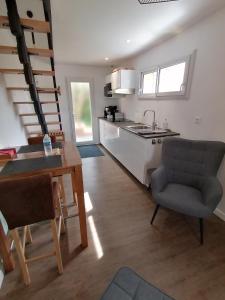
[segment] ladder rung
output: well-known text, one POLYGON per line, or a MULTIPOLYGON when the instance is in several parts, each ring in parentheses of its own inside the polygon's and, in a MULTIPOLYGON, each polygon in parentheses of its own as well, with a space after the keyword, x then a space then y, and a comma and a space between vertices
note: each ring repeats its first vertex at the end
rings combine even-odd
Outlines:
MULTIPOLYGON (((28 49, 28 54, 31 55, 35 55, 45 57, 53 57, 53 50, 49 49, 30 48, 29 48, 28 49)), ((17 47, 9 46, 0 46, 0 54, 18 54, 17 49, 17 47)))
MULTIPOLYGON (((0 68, 0 73, 9 74, 24 74, 24 73, 23 69, 6 69, 0 68)), ((55 74, 55 72, 54 71, 42 70, 33 70, 33 74, 36 75, 50 76, 54 76, 55 74)))
MULTIPOLYGON (((26 123, 22 125, 26 126, 24 127, 35 126, 40 126, 40 124, 38 123, 26 123)), ((54 121, 56 122, 46 122, 48 126, 49 125, 59 125, 62 123, 60 122, 54 121)))
MULTIPOLYGON (((37 32, 42 33, 50 33, 50 26, 49 22, 37 20, 27 19, 22 18, 21 17, 20 22, 24 30, 29 31, 37 32)), ((4 28, 8 28, 9 26, 9 21, 7 16, 0 16, 0 27, 4 28)))
MULTIPOLYGON (((54 93, 56 92, 60 94, 60 88, 43 88, 37 87, 38 94, 39 93, 54 93)), ((16 90, 19 91, 29 91, 29 88, 27 87, 7 87, 7 90, 12 91, 16 90)))
MULTIPOLYGON (((16 105, 21 104, 32 104, 33 106, 33 102, 29 101, 30 102, 26 101, 22 102, 24 101, 21 101, 15 102, 17 101, 14 102, 12 103, 16 105)), ((60 102, 56 101, 43 101, 45 102, 41 101, 40 104, 44 105, 45 104, 57 104, 60 102)))
MULTIPOLYGON (((36 113, 22 113, 24 114, 19 114, 20 117, 31 116, 37 116, 36 113)), ((60 115, 60 113, 56 112, 47 112, 49 113, 44 113, 42 114, 46 116, 49 115, 60 115)))

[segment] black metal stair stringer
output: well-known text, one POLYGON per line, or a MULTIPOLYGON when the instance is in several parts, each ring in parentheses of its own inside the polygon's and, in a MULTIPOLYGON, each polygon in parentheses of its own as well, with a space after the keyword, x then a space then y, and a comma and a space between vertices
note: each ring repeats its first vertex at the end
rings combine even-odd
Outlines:
MULTIPOLYGON (((45 18, 46 21, 49 22, 50 26, 50 31, 47 35, 49 49, 53 50, 53 46, 52 31, 52 24, 51 11, 51 7, 50 0, 42 0, 44 12, 45 18)), ((58 117, 58 119, 60 123, 60 130, 62 130, 61 119, 59 102, 58 98, 58 94, 59 93, 55 92, 55 97, 57 104, 57 110, 59 114, 58 117)), ((52 58, 51 56, 50 59, 51 67, 52 71, 55 71, 54 60, 53 56, 52 58)), ((57 88, 56 79, 55 75, 53 75, 53 84, 54 88, 57 88)))
POLYGON ((31 98, 33 102, 34 108, 36 114, 43 133, 44 134, 48 133, 48 130, 45 118, 40 101, 32 69, 31 63, 26 44, 24 32, 20 20, 17 7, 16 0, 5 0, 7 8, 7 12, 9 20, 10 29, 12 34, 16 36, 18 53, 19 59, 23 66, 25 77, 26 82, 29 86, 29 90, 31 98))

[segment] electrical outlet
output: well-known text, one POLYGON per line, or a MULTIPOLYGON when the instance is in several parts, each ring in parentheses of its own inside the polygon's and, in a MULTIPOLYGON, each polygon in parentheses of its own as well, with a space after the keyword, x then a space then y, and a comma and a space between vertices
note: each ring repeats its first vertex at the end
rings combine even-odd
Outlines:
POLYGON ((196 116, 195 119, 195 124, 199 125, 200 123, 201 125, 202 120, 203 119, 199 116, 196 116))

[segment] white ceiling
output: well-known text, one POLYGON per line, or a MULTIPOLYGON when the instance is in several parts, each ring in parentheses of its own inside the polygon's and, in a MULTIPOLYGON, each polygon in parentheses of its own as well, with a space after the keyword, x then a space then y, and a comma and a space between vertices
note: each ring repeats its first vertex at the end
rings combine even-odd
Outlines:
POLYGON ((70 0, 64 1, 60 0, 52 0, 53 33, 55 56, 56 62, 101 65, 109 65, 118 63, 121 60, 134 55, 182 31, 187 27, 199 21, 203 18, 211 14, 225 5, 225 0, 182 0, 166 3, 144 5, 140 5, 138 0, 70 0), (103 59, 106 57, 110 58, 108 62, 103 59), (132 40, 129 44, 125 41, 128 39, 132 40))
MULTIPOLYGON (((225 0, 181 0, 165 3, 144 5, 140 5, 137 0, 51 0, 53 24, 53 36, 55 59, 56 62, 67 63, 73 63, 95 65, 117 65, 120 61, 130 57, 167 39, 183 31, 184 29, 225 6, 225 0), (110 58, 107 62, 103 59, 106 57, 110 58), (125 41, 132 40, 129 44, 125 41)), ((44 19, 42 0, 17 0, 19 13, 21 17, 26 17, 26 13, 27 9, 31 9, 34 14, 34 19, 44 19)), ((15 38, 8 31, 0 30, 0 38, 3 44, 15 45, 15 38)), ((34 34, 39 47, 47 47, 47 40, 44 34, 34 34)), ((0 0, 0 10, 2 15, 6 15, 5 0, 0 0)), ((26 34, 28 45, 31 45, 31 34, 26 34)))

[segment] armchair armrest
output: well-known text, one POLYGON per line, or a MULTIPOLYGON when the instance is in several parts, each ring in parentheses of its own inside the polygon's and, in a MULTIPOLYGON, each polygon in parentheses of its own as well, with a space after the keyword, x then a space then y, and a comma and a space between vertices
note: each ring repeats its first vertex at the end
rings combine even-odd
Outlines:
POLYGON ((215 177, 207 177, 205 178, 204 178, 201 186, 201 190, 203 199, 205 205, 211 209, 213 212, 221 200, 223 193, 223 189, 221 184, 217 178, 215 177))
POLYGON ((167 177, 166 171, 164 166, 161 166, 158 168, 152 173, 151 178, 151 185, 153 194, 156 193, 158 193, 162 191, 168 182, 167 177))

